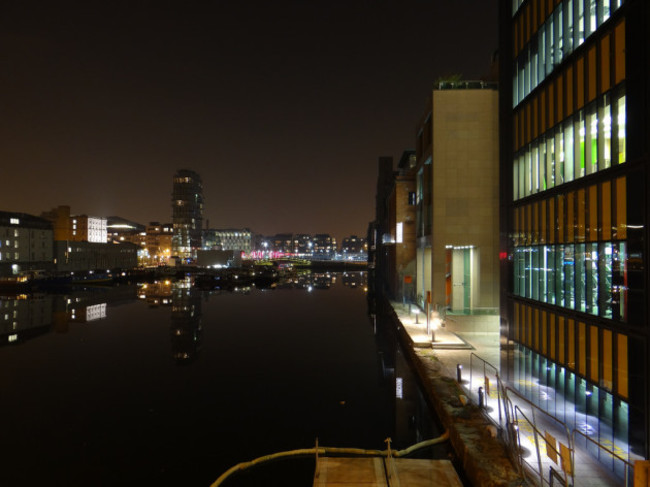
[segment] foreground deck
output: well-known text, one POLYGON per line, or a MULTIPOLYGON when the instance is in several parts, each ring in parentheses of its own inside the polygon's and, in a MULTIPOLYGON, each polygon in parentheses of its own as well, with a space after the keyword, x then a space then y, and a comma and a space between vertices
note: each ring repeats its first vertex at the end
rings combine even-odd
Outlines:
POLYGON ((433 485, 443 487, 462 487, 462 484, 451 462, 446 460, 407 459, 403 458, 344 458, 328 457, 318 459, 313 487, 344 487, 352 485, 362 487, 420 487, 433 485))

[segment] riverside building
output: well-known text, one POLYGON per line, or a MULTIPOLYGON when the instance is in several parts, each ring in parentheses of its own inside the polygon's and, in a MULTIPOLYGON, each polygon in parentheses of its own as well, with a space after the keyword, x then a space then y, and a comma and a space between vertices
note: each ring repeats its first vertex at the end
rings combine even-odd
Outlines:
POLYGON ((418 304, 465 314, 481 311, 495 314, 499 303, 498 228, 498 181, 499 161, 498 138, 498 94, 496 84, 482 81, 450 81, 436 83, 422 116, 417 125, 415 179, 415 210, 416 266, 415 293, 418 304))
POLYGON ((648 457, 650 432, 649 361, 648 206, 649 169, 648 164, 648 104, 650 3, 645 0, 515 0, 500 3, 501 124, 501 305, 503 354, 501 376, 531 401, 568 425, 577 439, 612 469, 620 472, 624 465, 604 452, 605 447, 628 461, 648 457))
POLYGON ((182 169, 177 171, 173 179, 172 204, 172 222, 173 226, 172 249, 172 254, 185 260, 195 259, 197 249, 201 249, 203 202, 203 191, 201 177, 194 171, 182 169))

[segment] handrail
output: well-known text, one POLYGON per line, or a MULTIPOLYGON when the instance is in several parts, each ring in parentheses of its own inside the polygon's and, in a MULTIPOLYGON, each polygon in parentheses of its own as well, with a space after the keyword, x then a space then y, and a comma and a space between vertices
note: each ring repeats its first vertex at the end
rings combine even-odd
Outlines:
POLYGON ((508 386, 504 389, 511 392, 521 400, 533 407, 533 420, 535 420, 534 415, 534 411, 537 410, 541 412, 549 418, 555 422, 563 426, 565 430, 567 437, 567 441, 571 444, 567 445, 573 450, 573 445, 571 433, 569 427, 563 422, 551 414, 529 400, 522 395, 517 391, 508 386))
MULTIPOLYGON (((544 475, 542 469, 542 463, 539 445, 538 435, 544 438, 544 436, 537 427, 535 421, 531 422, 518 405, 515 405, 514 408, 516 417, 517 410, 533 429, 537 456, 540 479, 540 486, 544 486, 544 475)), ((574 450, 573 446, 568 446, 571 454, 570 476, 574 484, 574 456, 573 458, 574 450)), ((565 475, 564 481, 565 487, 569 487, 568 478, 566 470, 563 470, 565 475)), ((557 456, 561 456, 555 445, 546 445, 550 446, 557 456)), ((520 419, 516 418, 516 424, 518 425, 520 419)))
POLYGON ((484 378, 487 377, 485 369, 487 365, 493 369, 497 380, 497 396, 498 406, 499 424, 502 420, 501 407, 501 400, 500 385, 501 381, 498 370, 495 366, 491 364, 473 352, 470 352, 470 393, 473 380, 473 364, 472 360, 474 356, 479 360, 483 362, 483 374, 484 378))
POLYGON ((594 444, 599 448, 603 450, 626 465, 624 477, 624 485, 627 487, 629 478, 628 475, 628 469, 634 470, 634 465, 599 442, 591 438, 587 435, 579 430, 573 428, 572 433, 572 439, 575 445, 575 435, 576 433, 582 436, 586 439, 594 444))
POLYGON ((386 450, 371 450, 352 448, 328 447, 317 447, 279 452, 263 456, 247 462, 242 462, 232 467, 222 474, 210 487, 219 487, 229 477, 233 474, 263 463, 281 458, 331 454, 336 455, 346 454, 352 456, 395 457, 403 457, 419 449, 441 443, 449 439, 449 433, 447 429, 443 434, 438 437, 420 442, 410 446, 402 450, 390 450, 390 438, 387 439, 388 447, 386 450))

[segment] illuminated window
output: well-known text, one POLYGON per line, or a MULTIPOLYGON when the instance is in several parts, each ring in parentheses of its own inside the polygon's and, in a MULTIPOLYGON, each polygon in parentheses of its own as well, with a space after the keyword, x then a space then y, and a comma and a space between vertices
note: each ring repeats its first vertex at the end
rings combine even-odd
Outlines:
POLYGON ((403 243, 403 223, 399 221, 396 225, 396 243, 403 243))

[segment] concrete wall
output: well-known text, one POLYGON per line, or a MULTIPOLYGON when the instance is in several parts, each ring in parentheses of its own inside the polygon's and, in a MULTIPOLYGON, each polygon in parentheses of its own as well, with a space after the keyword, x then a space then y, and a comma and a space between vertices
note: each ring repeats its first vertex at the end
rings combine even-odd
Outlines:
POLYGON ((476 248, 478 267, 475 274, 478 281, 474 285, 479 289, 472 307, 498 307, 499 279, 498 256, 499 251, 498 228, 498 162, 498 91, 490 89, 456 89, 452 90, 435 90, 433 94, 433 219, 432 242, 432 282, 433 304, 445 303, 446 256, 446 246, 472 246, 476 248))

